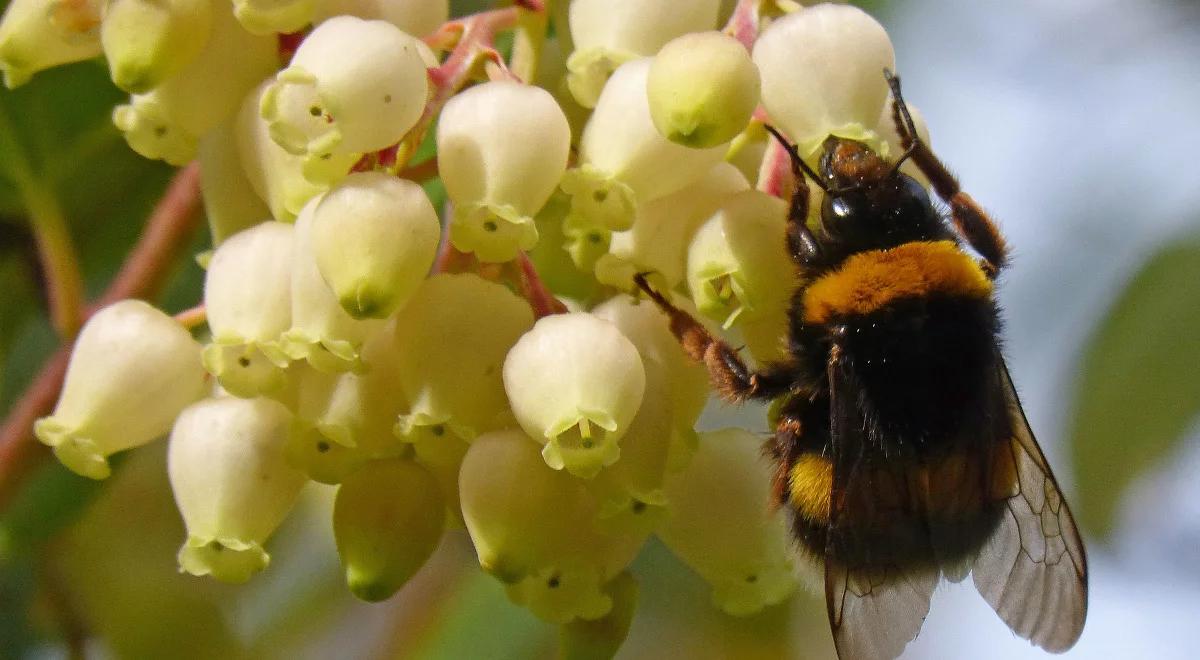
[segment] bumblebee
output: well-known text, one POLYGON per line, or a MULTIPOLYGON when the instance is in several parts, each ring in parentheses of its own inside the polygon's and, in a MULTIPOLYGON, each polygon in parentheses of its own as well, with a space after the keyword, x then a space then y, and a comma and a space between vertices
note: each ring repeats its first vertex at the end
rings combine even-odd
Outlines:
POLYGON ((728 401, 775 400, 778 424, 765 452, 775 461, 774 500, 789 512, 800 551, 823 562, 827 612, 838 654, 843 659, 895 658, 919 632, 940 579, 960 581, 970 574, 978 591, 1016 634, 1053 653, 1068 650, 1081 634, 1087 607, 1087 559, 1074 520, 1026 419, 999 348, 1000 316, 993 284, 1008 260, 1001 232, 918 136, 896 76, 884 71, 892 93, 892 114, 905 151, 891 162, 860 142, 830 135, 814 171, 780 133, 768 128, 788 152, 798 185, 790 203, 785 241, 800 282, 791 298, 786 358, 751 370, 736 351, 638 277, 637 284, 669 317, 671 330, 691 357, 705 366, 718 393, 728 401), (911 159, 950 210, 940 213, 923 186, 898 168, 911 159), (809 197, 805 177, 825 192, 818 224, 808 227, 809 197))

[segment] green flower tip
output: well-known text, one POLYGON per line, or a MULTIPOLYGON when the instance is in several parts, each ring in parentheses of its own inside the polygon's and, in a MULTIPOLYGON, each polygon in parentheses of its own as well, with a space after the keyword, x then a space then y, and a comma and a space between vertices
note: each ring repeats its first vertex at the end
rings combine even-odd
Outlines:
POLYGON ((759 566, 749 567, 739 575, 732 575, 713 580, 712 602, 722 611, 733 616, 750 616, 787 599, 796 589, 798 583, 790 565, 785 564, 776 566, 759 566))
POLYGON ((269 563, 269 556, 258 543, 241 541, 237 539, 215 539, 190 536, 180 550, 178 556, 180 571, 197 576, 209 575, 222 582, 233 584, 242 584, 267 567, 269 563))
POLYGON ((72 472, 95 480, 103 480, 110 476, 111 469, 106 456, 91 439, 76 436, 74 431, 52 417, 47 417, 37 421, 34 426, 34 433, 40 442, 52 448, 59 461, 72 472))
POLYGON ((368 572, 357 566, 350 566, 345 569, 345 576, 348 587, 355 597, 366 602, 381 602, 388 599, 396 593, 403 584, 389 580, 387 575, 382 575, 376 572, 368 572))
POLYGON ((543 447, 542 455, 549 467, 558 470, 566 469, 570 473, 580 478, 589 479, 595 476, 601 469, 617 462, 620 457, 620 449, 615 435, 610 432, 618 429, 615 420, 610 419, 602 421, 592 420, 585 416, 566 429, 548 437, 548 443, 543 447), (593 428, 593 424, 600 428, 593 428))
POLYGON ((277 393, 285 386, 285 368, 288 362, 288 356, 272 342, 226 343, 219 340, 203 348, 202 360, 205 367, 229 393, 242 398, 252 398, 260 395, 277 393))

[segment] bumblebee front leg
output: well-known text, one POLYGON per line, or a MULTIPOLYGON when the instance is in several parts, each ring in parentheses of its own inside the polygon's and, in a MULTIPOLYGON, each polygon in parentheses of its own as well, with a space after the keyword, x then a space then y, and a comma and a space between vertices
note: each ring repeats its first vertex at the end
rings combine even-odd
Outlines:
POLYGON ((650 287, 643 274, 639 273, 633 278, 638 287, 648 295, 669 318, 669 328, 690 358, 706 367, 714 387, 722 398, 732 402, 739 402, 749 399, 771 400, 790 390, 792 382, 791 368, 786 364, 773 364, 760 371, 752 371, 733 348, 713 334, 690 314, 673 305, 662 294, 650 287))
POLYGON ((886 68, 884 73, 892 93, 892 115, 897 131, 906 150, 899 162, 909 157, 930 181, 934 191, 951 207, 951 218, 957 230, 985 260, 985 269, 990 277, 994 278, 1007 263, 1008 249, 1005 241, 996 224, 968 193, 962 190, 957 180, 918 135, 910 113, 902 97, 899 78, 886 68))
POLYGON ((821 181, 800 157, 794 145, 788 142, 784 136, 768 124, 766 129, 780 144, 788 152, 791 170, 796 186, 790 200, 786 233, 788 252, 794 263, 800 266, 814 266, 819 261, 822 253, 820 245, 807 225, 810 200, 806 176, 821 186, 821 181))

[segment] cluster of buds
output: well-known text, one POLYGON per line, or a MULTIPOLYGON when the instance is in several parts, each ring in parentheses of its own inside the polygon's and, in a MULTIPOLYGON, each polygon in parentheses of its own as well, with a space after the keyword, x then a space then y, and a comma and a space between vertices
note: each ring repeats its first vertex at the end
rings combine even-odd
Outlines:
POLYGON ((133 95, 112 117, 134 151, 171 163, 200 162, 214 250, 205 254, 204 323, 191 327, 140 301, 119 302, 94 315, 79 334, 58 408, 35 431, 69 469, 97 480, 109 475, 108 456, 169 434, 168 474, 189 535, 178 555, 181 571, 242 582, 268 566, 265 543, 310 482, 337 486, 332 526, 350 590, 367 601, 389 598, 424 564, 447 529, 466 526, 483 569, 505 583, 511 600, 561 625, 627 615, 633 595, 629 565, 653 534, 711 584, 714 604, 732 614, 750 614, 786 598, 797 585, 785 519, 769 502, 770 467, 760 457, 761 438, 745 430, 695 431, 709 395, 706 373, 683 353, 660 311, 633 286, 638 272, 678 305, 743 338, 754 359, 771 359, 781 352, 793 277, 783 234, 791 181, 786 154, 762 127, 768 122, 790 136, 810 163, 829 133, 865 141, 883 155, 897 150, 882 70, 895 64, 882 26, 856 7, 745 0, 723 10, 719 0, 573 0, 558 13, 535 1, 450 20, 446 1, 412 0, 13 0, 0 26, 0 66, 10 87, 43 68, 104 54, 115 84, 133 95), (511 57, 500 55, 494 37, 517 30, 511 57), (435 179, 444 184, 445 204, 430 201, 435 179))

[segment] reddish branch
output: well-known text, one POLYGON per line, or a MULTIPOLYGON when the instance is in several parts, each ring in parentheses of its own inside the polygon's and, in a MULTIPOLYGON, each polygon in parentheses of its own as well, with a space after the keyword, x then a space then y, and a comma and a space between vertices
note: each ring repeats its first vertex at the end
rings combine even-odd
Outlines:
MULTIPOLYGON (((103 306, 125 298, 152 298, 161 290, 173 265, 185 249, 198 225, 200 204, 199 167, 195 162, 178 172, 149 218, 142 235, 113 281, 102 296, 85 311, 85 318, 103 306)), ((32 438, 32 425, 39 418, 51 412, 61 390, 71 348, 64 345, 46 361, 38 375, 12 407, 0 430, 0 510, 4 509, 17 490, 23 477, 49 456, 49 450, 32 438)))

